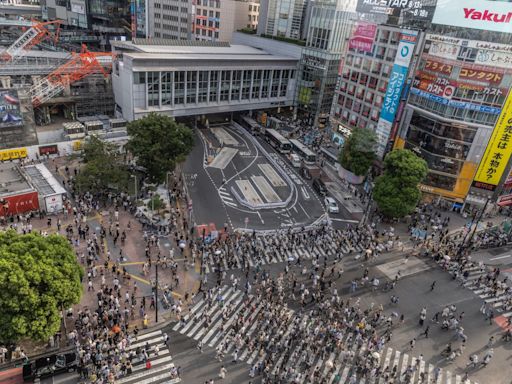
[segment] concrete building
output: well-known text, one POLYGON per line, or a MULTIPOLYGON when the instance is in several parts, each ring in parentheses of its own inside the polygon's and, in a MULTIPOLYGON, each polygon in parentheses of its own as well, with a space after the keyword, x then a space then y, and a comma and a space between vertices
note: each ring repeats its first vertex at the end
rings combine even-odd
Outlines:
POLYGON ((246 46, 197 41, 179 45, 174 41, 149 41, 114 42, 114 50, 122 54, 113 71, 113 85, 117 110, 125 119, 130 121, 142 117, 151 112, 157 112, 177 117, 274 108, 293 105, 294 96, 297 59, 282 55, 273 55, 265 51, 246 46))
POLYGON ((297 103, 299 113, 308 118, 313 125, 322 127, 326 124, 331 110, 342 54, 346 51, 347 39, 351 32, 356 15, 353 2, 347 2, 343 0, 328 1, 317 1, 312 4, 310 18, 308 22, 307 41, 301 57, 298 82, 297 103))
MULTIPOLYGON (((341 71, 333 102, 331 124, 333 131, 347 134, 356 128, 368 128, 376 132, 380 117, 399 43, 402 30, 397 27, 358 22, 354 26, 354 32, 349 41, 341 66, 341 71)), ((383 152, 385 149, 388 138, 384 138, 381 147, 383 152)))
POLYGON ((153 38, 157 38, 183 40, 190 40, 192 37, 192 28, 194 20, 193 15, 193 6, 191 0, 148 0, 147 4, 148 16, 148 37, 153 38))
POLYGON ((255 30, 258 23, 259 7, 259 3, 254 1, 222 0, 196 0, 195 11, 193 18, 193 36, 196 40, 211 41, 231 41, 233 32, 240 29, 245 28, 255 30))
POLYGON ((303 29, 305 9, 307 1, 303 0, 261 0, 259 20, 257 32, 261 35, 262 34, 279 37, 284 37, 294 39, 303 39, 303 29))
POLYGON ((510 34, 497 32, 471 30, 444 25, 433 25, 425 37, 409 96, 400 124, 399 136, 394 147, 411 149, 427 161, 429 168, 429 174, 421 187, 427 197, 434 199, 440 197, 461 204, 467 198, 466 203, 480 205, 485 202, 484 195, 471 187, 476 172, 492 133, 512 83, 512 46, 510 42, 510 34), (471 189, 473 196, 467 196, 471 189))

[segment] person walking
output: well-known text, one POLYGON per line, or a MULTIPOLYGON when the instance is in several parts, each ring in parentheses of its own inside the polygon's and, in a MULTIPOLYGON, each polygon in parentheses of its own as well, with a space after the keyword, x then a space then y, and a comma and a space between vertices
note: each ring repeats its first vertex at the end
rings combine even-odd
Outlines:
POLYGON ((223 364, 220 369, 219 376, 220 379, 224 379, 225 378, 227 373, 227 369, 226 369, 223 364))
POLYGON ((430 288, 431 293, 434 289, 436 285, 436 281, 433 281, 430 287, 430 288))

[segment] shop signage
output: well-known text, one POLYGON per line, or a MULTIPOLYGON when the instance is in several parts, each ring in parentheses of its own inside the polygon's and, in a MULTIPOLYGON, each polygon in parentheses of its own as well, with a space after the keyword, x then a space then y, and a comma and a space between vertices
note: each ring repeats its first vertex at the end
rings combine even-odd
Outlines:
POLYGON ((501 113, 498 119, 495 127, 492 133, 473 182, 473 186, 479 188, 494 191, 498 185, 509 161, 512 151, 512 92, 509 92, 501 113))
POLYGON ((18 148, 14 149, 0 150, 0 160, 3 161, 9 160, 13 159, 26 158, 28 154, 27 149, 28 148, 18 148))
POLYGON ((512 32, 512 3, 500 1, 472 0, 460 1, 452 0, 439 2, 436 7, 433 18, 432 23, 460 27, 470 29, 476 29, 508 33, 512 32))

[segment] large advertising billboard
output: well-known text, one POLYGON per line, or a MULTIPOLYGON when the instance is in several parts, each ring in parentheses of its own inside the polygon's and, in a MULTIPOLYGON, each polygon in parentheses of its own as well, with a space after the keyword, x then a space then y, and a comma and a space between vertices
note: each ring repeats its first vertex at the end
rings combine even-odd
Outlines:
POLYGON ((349 41, 349 49, 361 50, 365 52, 371 53, 373 50, 373 45, 376 34, 377 29, 377 25, 375 24, 360 22, 358 22, 356 26, 355 30, 352 36, 349 41))
POLYGON ((512 92, 509 92, 504 104, 500 115, 490 138, 474 179, 473 183, 473 187, 484 189, 490 191, 494 191, 499 184, 510 158, 512 151, 512 92))
POLYGON ((445 0, 438 0, 433 18, 432 23, 459 27, 467 29, 476 29, 500 32, 508 33, 512 33, 512 3, 504 1, 468 0, 463 1, 445 0))
POLYGON ((401 34, 399 43, 393 67, 390 76, 387 89, 376 130, 378 138, 378 143, 377 154, 381 159, 384 155, 388 140, 401 98, 403 88, 407 78, 408 69, 412 59, 417 37, 417 31, 404 31, 401 34))
POLYGON ((22 126, 23 122, 17 90, 7 89, 0 89, 0 129, 5 127, 22 126))
POLYGON ((405 14, 416 19, 430 21, 433 17, 435 6, 431 4, 431 0, 428 5, 424 5, 424 1, 420 0, 358 0, 356 8, 356 11, 360 13, 371 14, 385 15, 398 17, 405 14))

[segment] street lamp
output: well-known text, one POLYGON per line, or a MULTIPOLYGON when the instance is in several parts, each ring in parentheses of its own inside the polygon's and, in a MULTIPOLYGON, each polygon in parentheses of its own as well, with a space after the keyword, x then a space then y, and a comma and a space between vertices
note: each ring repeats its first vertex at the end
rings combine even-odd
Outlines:
POLYGON ((475 226, 472 231, 471 229, 471 225, 468 230, 468 231, 465 235, 459 247, 457 256, 460 257, 465 249, 470 247, 472 243, 473 238, 475 234, 479 224, 485 212, 490 199, 491 198, 487 197, 484 205, 482 209, 479 213, 479 215, 478 216, 478 211, 476 212, 475 213, 471 222, 472 226, 474 221, 475 222, 475 226), (471 231, 471 234, 468 241, 466 246, 466 239, 468 235, 471 231), (475 221, 475 217, 476 219, 477 217, 476 222, 475 221))
POLYGON ((138 196, 137 191, 137 179, 136 175, 132 174, 129 176, 134 179, 135 195, 136 200, 138 196))

